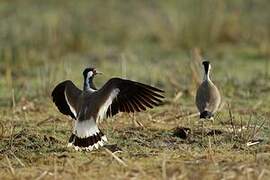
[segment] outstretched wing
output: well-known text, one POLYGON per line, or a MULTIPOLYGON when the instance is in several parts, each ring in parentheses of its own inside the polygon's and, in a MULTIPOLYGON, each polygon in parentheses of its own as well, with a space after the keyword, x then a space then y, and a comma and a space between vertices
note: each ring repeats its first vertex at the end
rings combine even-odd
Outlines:
POLYGON ((78 88, 69 80, 62 82, 55 87, 51 94, 53 101, 61 113, 71 116, 74 119, 76 119, 77 115, 76 109, 77 105, 78 98, 82 92, 79 88, 78 88))
POLYGON ((98 114, 98 120, 106 117, 115 115, 119 112, 138 112, 146 110, 148 108, 152 108, 159 105, 164 97, 162 94, 164 91, 154 87, 134 81, 117 78, 111 78, 97 93, 97 97, 102 101, 101 107, 98 114))

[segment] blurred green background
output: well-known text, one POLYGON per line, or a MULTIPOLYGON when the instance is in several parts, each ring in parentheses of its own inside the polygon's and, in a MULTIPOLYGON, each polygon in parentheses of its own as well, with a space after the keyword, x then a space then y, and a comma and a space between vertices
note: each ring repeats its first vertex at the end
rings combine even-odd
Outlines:
MULTIPOLYGON (((134 1, 108 0, 93 1, 83 0, 78 1, 66 0, 28 0, 22 1, 0 1, 0 96, 2 105, 10 105, 9 101, 4 101, 11 98, 14 89, 16 99, 23 97, 34 98, 49 94, 56 83, 67 78, 75 81, 79 87, 82 82, 82 70, 88 66, 94 66, 106 74, 96 80, 99 87, 104 81, 112 76, 119 76, 142 81, 165 89, 171 97, 179 90, 188 89, 191 79, 190 64, 192 60, 192 48, 198 48, 201 55, 214 63, 215 81, 226 89, 225 96, 229 97, 234 95, 235 89, 242 83, 252 84, 257 79, 263 79, 263 85, 269 77, 270 35, 270 8, 268 0, 172 0, 168 1, 156 0, 145 1, 141 0, 134 1), (179 87, 174 86, 170 81, 179 83, 179 87)), ((255 91, 257 86, 248 86, 255 91)))

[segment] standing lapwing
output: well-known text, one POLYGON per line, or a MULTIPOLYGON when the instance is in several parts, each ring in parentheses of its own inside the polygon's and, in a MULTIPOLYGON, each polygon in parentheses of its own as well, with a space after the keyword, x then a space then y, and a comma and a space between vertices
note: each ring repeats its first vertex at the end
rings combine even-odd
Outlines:
POLYGON ((218 109, 219 105, 221 101, 221 99, 219 91, 212 81, 210 79, 209 72, 210 74, 211 66, 209 61, 203 61, 202 64, 204 67, 204 77, 203 81, 199 87, 197 91, 196 98, 196 104, 198 109, 200 113, 200 118, 203 119, 213 119, 214 112, 215 113, 218 109))
POLYGON ((119 112, 139 112, 159 105, 162 101, 164 91, 154 87, 134 81, 117 78, 111 78, 104 86, 99 89, 96 88, 93 82, 95 75, 102 74, 94 68, 86 68, 83 73, 84 79, 83 91, 78 88, 69 80, 62 82, 55 87, 52 93, 52 97, 53 101, 61 113, 69 116, 75 120, 74 130, 69 140, 68 146, 74 146, 76 150, 92 150, 95 148, 101 147, 107 141, 106 137, 97 126, 103 119, 113 116, 119 112))

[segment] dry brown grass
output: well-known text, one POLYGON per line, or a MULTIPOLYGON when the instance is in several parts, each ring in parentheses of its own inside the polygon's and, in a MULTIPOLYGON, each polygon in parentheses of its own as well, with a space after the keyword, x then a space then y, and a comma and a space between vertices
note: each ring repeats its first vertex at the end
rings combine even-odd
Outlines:
MULTIPOLYGON (((154 110, 134 115, 136 120, 143 124, 143 127, 135 127, 131 116, 125 114, 121 114, 115 117, 113 122, 103 122, 102 128, 109 138, 109 143, 117 145, 122 151, 114 153, 105 148, 92 152, 77 152, 66 147, 71 127, 71 121, 58 113, 51 103, 47 105, 37 104, 33 102, 28 102, 33 104, 33 108, 23 108, 20 102, 15 106, 15 111, 11 118, 9 113, 3 116, 2 121, 5 130, 1 139, 1 178, 6 179, 18 178, 23 179, 49 179, 53 178, 60 179, 66 178, 71 179, 75 178, 80 179, 106 179, 110 178, 123 179, 130 179, 134 178, 145 179, 216 179, 229 178, 234 179, 259 178, 266 179, 270 176, 269 171, 269 152, 270 144, 266 134, 269 129, 268 125, 257 126, 256 121, 262 123, 259 119, 265 117, 253 115, 255 120, 240 122, 242 116, 236 117, 224 111, 216 120, 214 124, 206 123, 203 138, 201 127, 196 117, 189 117, 190 111, 186 110, 182 111, 179 104, 168 104, 154 110), (191 130, 186 139, 179 138, 174 132, 177 126, 187 127, 191 130), (250 147, 246 145, 248 135, 253 134, 252 139, 261 138, 264 142, 250 147), (188 115, 170 119, 164 119, 164 115, 184 114, 188 115), (261 130, 254 134, 254 128, 261 130), (239 131, 240 127, 244 131, 239 131)), ((237 108, 232 111, 238 113, 237 108)))

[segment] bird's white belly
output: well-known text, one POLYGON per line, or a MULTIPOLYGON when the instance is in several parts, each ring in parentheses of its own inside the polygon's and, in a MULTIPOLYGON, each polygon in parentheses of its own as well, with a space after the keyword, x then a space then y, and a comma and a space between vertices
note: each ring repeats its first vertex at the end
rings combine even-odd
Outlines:
POLYGON ((100 132, 98 128, 94 119, 95 118, 91 118, 88 120, 77 120, 75 121, 74 134, 79 137, 82 138, 87 138, 87 137, 95 135, 99 133, 100 132))

